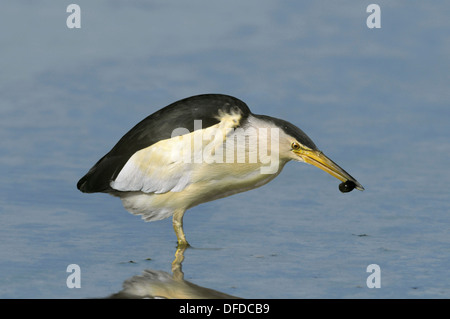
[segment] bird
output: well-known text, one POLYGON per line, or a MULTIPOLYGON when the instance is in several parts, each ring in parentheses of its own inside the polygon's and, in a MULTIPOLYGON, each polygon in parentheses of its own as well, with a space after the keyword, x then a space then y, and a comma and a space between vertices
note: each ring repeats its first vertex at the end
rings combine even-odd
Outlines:
POLYGON ((156 221, 171 217, 174 231, 177 238, 177 247, 189 247, 183 228, 183 217, 187 210, 200 204, 254 189, 263 186, 279 175, 286 164, 291 160, 311 164, 330 174, 342 182, 339 186, 340 192, 349 192, 355 189, 363 191, 364 187, 354 178, 324 154, 301 129, 287 121, 266 115, 260 115, 252 113, 246 103, 230 95, 210 93, 191 96, 174 102, 143 119, 127 132, 77 183, 77 188, 84 193, 106 193, 120 198, 125 209, 131 213, 140 216, 146 221, 156 221))

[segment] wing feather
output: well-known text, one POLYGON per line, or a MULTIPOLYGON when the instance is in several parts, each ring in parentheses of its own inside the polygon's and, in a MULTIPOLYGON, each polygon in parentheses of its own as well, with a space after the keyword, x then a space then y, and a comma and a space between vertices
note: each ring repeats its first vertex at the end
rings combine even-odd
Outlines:
POLYGON ((243 119, 252 113, 245 103, 233 97, 219 94, 206 94, 190 97, 173 103, 149 116, 140 122, 121 138, 116 145, 91 168, 86 175, 81 178, 77 185, 78 189, 86 193, 101 192, 111 192, 115 191, 111 184, 121 189, 126 189, 125 184, 137 189, 139 184, 145 190, 167 191, 167 189, 180 190, 188 185, 189 176, 182 170, 186 170, 186 166, 180 164, 178 160, 173 161, 172 168, 163 168, 151 164, 149 169, 144 170, 131 160, 135 156, 147 156, 147 163, 151 163, 150 159, 155 158, 157 163, 171 163, 171 159, 167 155, 155 153, 149 148, 161 141, 170 139, 173 131, 178 128, 184 128, 192 132, 196 130, 194 126, 195 120, 201 120, 203 128, 213 126, 220 122, 220 114, 228 114, 233 110, 238 110, 243 119), (115 182, 121 172, 125 175, 125 169, 132 174, 127 178, 121 177, 121 181, 115 182), (160 176, 171 176, 167 181, 161 182, 160 176), (142 182, 144 175, 146 180, 155 179, 151 182, 142 182))
POLYGON ((127 162, 114 181, 112 181, 110 186, 114 189, 120 191, 141 191, 147 193, 165 193, 171 191, 182 191, 189 183, 190 179, 191 165, 183 161, 181 154, 175 154, 174 150, 182 150, 182 139, 170 139, 161 141, 151 146, 136 152, 127 162))
MULTIPOLYGON (((204 165, 209 165, 215 162, 223 162, 225 153, 224 149, 226 138, 239 123, 242 115, 238 113, 219 113, 220 122, 207 128, 190 133, 157 142, 151 146, 136 152, 126 163, 114 181, 110 185, 112 189, 119 191, 138 191, 159 194, 169 192, 179 192, 185 189, 189 185, 198 181, 192 179, 192 175, 199 176, 193 172, 204 169, 204 165)), ((202 178, 209 178, 204 176, 202 178)))

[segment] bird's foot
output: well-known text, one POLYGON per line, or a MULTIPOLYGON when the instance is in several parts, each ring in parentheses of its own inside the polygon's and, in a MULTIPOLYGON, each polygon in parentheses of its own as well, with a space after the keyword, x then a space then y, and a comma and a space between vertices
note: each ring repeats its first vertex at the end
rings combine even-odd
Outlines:
POLYGON ((180 241, 178 242, 177 243, 177 249, 183 249, 183 250, 192 246, 186 241, 180 241))

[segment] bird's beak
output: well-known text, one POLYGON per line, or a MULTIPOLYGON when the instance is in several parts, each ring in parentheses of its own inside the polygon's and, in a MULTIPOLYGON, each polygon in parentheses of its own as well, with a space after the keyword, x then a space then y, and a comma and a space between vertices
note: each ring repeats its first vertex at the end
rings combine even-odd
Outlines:
POLYGON ((355 188, 363 192, 364 187, 354 178, 338 165, 326 156, 320 151, 316 150, 309 150, 301 149, 293 151, 307 163, 311 164, 323 170, 343 182, 351 181, 355 184, 355 188))

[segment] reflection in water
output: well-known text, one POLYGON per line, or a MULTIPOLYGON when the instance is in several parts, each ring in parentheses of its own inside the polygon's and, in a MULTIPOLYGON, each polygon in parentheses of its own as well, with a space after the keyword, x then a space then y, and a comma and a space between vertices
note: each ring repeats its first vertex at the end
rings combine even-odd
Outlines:
POLYGON ((142 275, 134 276, 124 281, 123 285, 123 289, 119 292, 110 296, 109 298, 120 298, 124 299, 131 298, 156 298, 179 299, 237 299, 237 297, 214 290, 196 285, 188 281, 184 280, 184 275, 182 271, 182 262, 184 259, 184 252, 186 248, 178 248, 175 254, 175 258, 172 264, 172 275, 164 271, 153 270, 149 269, 144 270, 142 275))

